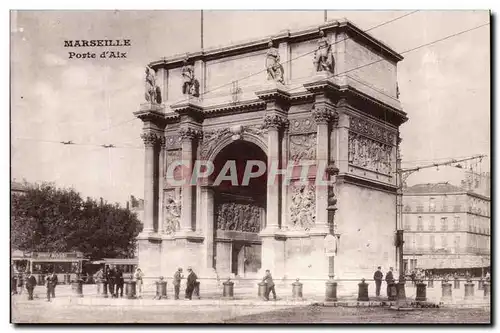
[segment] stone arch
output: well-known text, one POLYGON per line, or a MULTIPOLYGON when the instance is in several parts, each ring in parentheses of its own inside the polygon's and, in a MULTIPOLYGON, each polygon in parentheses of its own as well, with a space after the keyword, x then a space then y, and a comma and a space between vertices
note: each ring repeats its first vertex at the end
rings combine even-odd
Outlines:
POLYGON ((234 140, 232 136, 225 137, 221 139, 210 153, 207 159, 213 163, 218 154, 228 146, 233 143, 237 141, 244 141, 252 143, 258 146, 267 156, 268 154, 268 149, 266 141, 260 136, 252 133, 245 132, 239 136, 241 137, 234 140))

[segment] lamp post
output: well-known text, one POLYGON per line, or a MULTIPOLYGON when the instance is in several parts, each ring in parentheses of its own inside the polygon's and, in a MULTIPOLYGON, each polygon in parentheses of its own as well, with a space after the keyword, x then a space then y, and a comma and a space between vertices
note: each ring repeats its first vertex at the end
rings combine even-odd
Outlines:
MULTIPOLYGON (((329 234, 325 238, 325 253, 329 259, 329 269, 328 273, 329 279, 326 283, 326 294, 325 301, 337 302, 337 284, 334 280, 335 274, 334 267, 335 261, 335 257, 337 250, 337 246, 340 235, 335 233, 336 226, 335 221, 335 213, 337 209, 337 200, 335 197, 333 189, 330 189, 328 200, 327 212, 329 229, 329 234)), ((339 169, 333 165, 329 165, 326 169, 327 175, 334 176, 339 173, 339 169)))

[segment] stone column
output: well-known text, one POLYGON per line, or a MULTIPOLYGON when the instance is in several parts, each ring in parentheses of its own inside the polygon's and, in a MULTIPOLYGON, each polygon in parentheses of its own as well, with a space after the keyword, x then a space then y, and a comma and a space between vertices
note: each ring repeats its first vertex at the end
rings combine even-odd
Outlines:
POLYGON ((201 189, 202 214, 201 215, 205 239, 204 238, 205 256, 205 268, 208 273, 214 271, 214 259, 214 230, 215 226, 214 215, 214 193, 212 188, 208 186, 202 186, 201 189))
POLYGON ((340 112, 338 121, 337 132, 337 137, 336 141, 337 145, 336 153, 337 151, 336 160, 336 164, 339 169, 340 173, 346 173, 350 170, 348 169, 349 149, 349 124, 350 120, 348 115, 340 112))
POLYGON ((181 146, 182 150, 181 155, 183 163, 182 170, 182 181, 183 181, 181 197, 181 212, 180 233, 188 233, 193 231, 193 195, 195 186, 191 185, 191 178, 194 158, 193 153, 194 153, 193 149, 194 141, 200 136, 200 131, 189 127, 180 129, 180 134, 182 141, 181 146))
POLYGON ((159 136, 155 133, 151 132, 147 132, 140 135, 145 145, 145 173, 144 178, 145 182, 144 187, 144 224, 143 233, 150 233, 154 232, 154 225, 155 207, 154 203, 155 197, 154 189, 155 175, 155 164, 154 166, 156 152, 159 140, 159 136))
POLYGON ((323 170, 329 163, 330 135, 329 130, 330 123, 333 118, 333 111, 325 106, 315 106, 313 113, 314 118, 317 124, 317 136, 316 159, 316 166, 320 172, 317 172, 316 177, 323 177, 319 179, 316 179, 316 220, 314 230, 317 232, 328 232, 328 214, 327 210, 328 204, 328 196, 329 186, 321 183, 327 180, 324 170, 323 170))
POLYGON ((166 139, 164 135, 162 135, 159 140, 160 144, 158 178, 159 188, 158 193, 159 191, 158 198, 158 225, 157 232, 159 233, 163 232, 164 210, 164 177, 166 161, 166 139))
MULTIPOLYGON (((287 201, 288 187, 286 179, 282 179, 281 186, 281 218, 282 228, 289 226, 289 218, 287 201)), ((281 165, 282 169, 286 170, 288 166, 289 145, 288 138, 289 133, 288 126, 284 126, 284 129, 282 137, 282 144, 281 165)), ((285 176, 286 178, 286 173, 285 176)))

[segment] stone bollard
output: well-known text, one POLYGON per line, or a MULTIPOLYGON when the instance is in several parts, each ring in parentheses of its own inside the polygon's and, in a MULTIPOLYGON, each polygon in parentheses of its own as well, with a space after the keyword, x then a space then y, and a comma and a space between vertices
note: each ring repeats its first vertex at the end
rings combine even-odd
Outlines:
POLYGON ((362 282, 358 284, 358 296, 357 300, 360 301, 369 301, 368 292, 368 284, 366 283, 364 278, 362 278, 361 281, 362 282))
POLYGON ((328 302, 337 302, 337 283, 332 279, 331 279, 326 282, 326 286, 325 301, 328 302))
POLYGON ((484 282, 483 286, 484 294, 484 298, 489 298, 490 296, 490 292, 491 284, 486 281, 487 282, 484 282))
POLYGON ((71 287, 72 285, 72 289, 74 296, 79 297, 83 297, 83 281, 80 279, 76 279, 78 280, 72 281, 71 287))
MULTIPOLYGON (((125 281, 125 291, 127 299, 135 299, 136 297, 136 281, 125 281)), ((105 291, 103 292, 106 293, 107 288, 104 288, 105 291)), ((107 297, 107 293, 106 296, 104 297, 107 297)))
POLYGON ((397 289, 397 299, 400 300, 406 300, 405 286, 405 282, 404 280, 400 280, 396 285, 397 289))
POLYGON ((163 276, 161 276, 158 281, 155 282, 156 286, 156 294, 155 299, 161 300, 163 297, 163 299, 167 299, 167 281, 165 281, 163 276))
POLYGON ((458 277, 454 278, 454 289, 460 289, 460 281, 458 277))
POLYGON ((294 283, 292 283, 292 298, 295 300, 299 300, 303 298, 303 284, 299 282, 299 278, 298 277, 294 283))
POLYGON ((200 299, 200 283, 201 282, 197 281, 196 280, 193 292, 194 297, 197 297, 195 298, 200 299))
POLYGON ((442 285, 442 296, 441 300, 444 301, 450 301, 452 298, 452 293, 451 284, 450 282, 449 284, 447 280, 443 280, 442 285))
POLYGON ((469 300, 474 298, 474 284, 471 282, 473 281, 469 279, 464 285, 465 289, 464 290, 464 298, 465 300, 469 300))
POLYGON ((426 300, 426 289, 427 285, 421 281, 417 283, 416 296, 415 300, 425 302, 426 300))
POLYGON ((428 283, 427 287, 429 288, 433 288, 433 279, 431 276, 428 281, 428 283))
POLYGON ((229 277, 227 281, 223 283, 223 298, 226 299, 233 299, 234 297, 234 282, 230 281, 229 277))
POLYGON ((267 288, 267 283, 265 282, 262 282, 258 283, 258 297, 263 300, 266 300, 267 288))
POLYGON ((394 280, 387 284, 387 292, 388 300, 391 301, 395 301, 397 297, 397 288, 395 283, 394 280))
POLYGON ((481 277, 480 280, 478 282, 478 290, 482 290, 483 289, 484 281, 481 277))

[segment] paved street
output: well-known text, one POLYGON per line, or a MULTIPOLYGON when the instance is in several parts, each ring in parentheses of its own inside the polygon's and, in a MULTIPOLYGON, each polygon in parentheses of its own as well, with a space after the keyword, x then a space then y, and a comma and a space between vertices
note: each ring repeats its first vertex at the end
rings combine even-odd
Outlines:
POLYGON ((275 302, 252 304, 240 304, 236 305, 222 302, 178 301, 169 301, 155 305, 133 306, 97 306, 87 305, 69 304, 66 297, 61 297, 50 303, 40 299, 30 302, 18 297, 13 297, 12 308, 12 322, 17 323, 490 323, 490 308, 457 308, 419 309, 409 312, 399 312, 380 307, 374 308, 365 307, 361 308, 325 307, 306 305, 293 305, 275 302))

